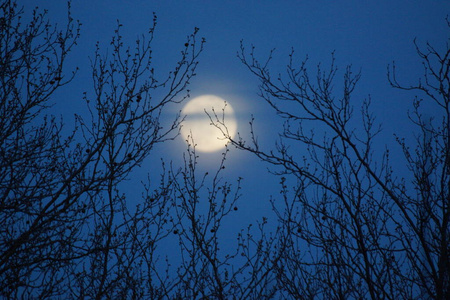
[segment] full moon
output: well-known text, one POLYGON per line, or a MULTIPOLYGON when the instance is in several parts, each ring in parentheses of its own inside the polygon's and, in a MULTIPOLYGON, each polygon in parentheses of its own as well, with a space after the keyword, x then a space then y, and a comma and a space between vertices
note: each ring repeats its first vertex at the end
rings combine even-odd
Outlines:
POLYGON ((236 134, 237 128, 237 124, 233 109, 230 104, 220 97, 213 95, 202 95, 191 100, 185 105, 181 113, 186 116, 185 120, 182 125, 181 132, 182 135, 189 143, 193 140, 196 150, 203 152, 214 152, 223 148, 227 142, 222 133, 218 128, 211 124, 211 118, 216 124, 216 115, 220 122, 224 122, 226 129, 222 124, 218 124, 224 131, 227 130, 229 135, 232 137, 236 134))

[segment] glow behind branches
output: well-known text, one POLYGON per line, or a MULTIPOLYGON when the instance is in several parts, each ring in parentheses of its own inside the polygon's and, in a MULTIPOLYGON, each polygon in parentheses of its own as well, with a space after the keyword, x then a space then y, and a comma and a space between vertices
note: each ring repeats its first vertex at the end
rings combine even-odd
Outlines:
POLYGON ((224 136, 220 129, 211 124, 211 119, 225 132, 232 137, 236 134, 237 128, 237 124, 233 109, 230 104, 220 97, 213 95, 202 95, 191 100, 184 106, 182 113, 186 118, 181 129, 181 133, 184 139, 195 144, 196 150, 203 152, 214 152, 220 150, 227 144, 227 140, 224 136))

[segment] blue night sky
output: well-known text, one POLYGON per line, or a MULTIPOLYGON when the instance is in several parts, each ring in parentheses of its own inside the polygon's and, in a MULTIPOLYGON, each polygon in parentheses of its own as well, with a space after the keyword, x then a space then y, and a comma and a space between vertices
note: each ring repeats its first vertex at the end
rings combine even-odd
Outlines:
MULTIPOLYGON (((242 64, 237 57, 241 39, 248 48, 253 44, 258 58, 264 60, 271 49, 276 48, 271 66, 273 73, 283 72, 288 62, 288 55, 293 47, 299 64, 308 54, 311 74, 320 61, 327 68, 334 50, 338 68, 342 73, 347 65, 351 63, 355 71, 361 70, 362 78, 354 95, 356 103, 371 95, 373 111, 384 130, 375 143, 381 154, 386 147, 391 149, 394 159, 400 152, 400 147, 395 144, 394 133, 411 138, 411 132, 407 118, 407 110, 412 107, 413 94, 392 89, 387 79, 387 65, 396 61, 399 81, 412 84, 422 73, 421 64, 416 54, 413 41, 416 37, 419 45, 424 45, 427 41, 442 48, 449 33, 445 18, 450 11, 450 2, 441 0, 423 1, 408 0, 350 1, 204 1, 96 0, 74 0, 72 4, 72 16, 82 22, 80 41, 69 59, 68 69, 78 67, 77 76, 71 85, 62 89, 53 99, 55 113, 63 115, 67 126, 72 124, 74 112, 82 113, 85 108, 82 98, 83 91, 92 91, 89 57, 93 55, 96 41, 106 50, 118 20, 123 24, 122 35, 132 45, 137 36, 148 31, 154 11, 158 18, 154 44, 155 71, 162 75, 166 74, 176 63, 187 36, 198 26, 200 36, 206 39, 205 49, 201 56, 197 74, 190 87, 192 97, 204 94, 214 94, 226 99, 234 108, 239 123, 238 131, 248 137, 248 123, 253 113, 255 117, 256 132, 263 146, 272 147, 282 124, 265 102, 258 97, 258 81, 242 64)), ((279 195, 279 179, 268 173, 267 166, 251 155, 231 148, 223 175, 225 180, 234 181, 239 176, 244 178, 240 207, 237 216, 241 223, 235 226, 243 227, 264 215, 271 216, 269 197, 279 195)), ((181 166, 183 153, 187 147, 180 136, 174 141, 159 145, 144 166, 133 175, 131 182, 138 181, 149 172, 155 177, 160 170, 160 159, 173 162, 174 166, 181 166)), ((49 18, 62 24, 65 20, 66 6, 65 1, 55 0, 30 1, 18 1, 29 9, 36 5, 49 10, 49 18)), ((218 166, 221 155, 217 153, 199 153, 201 171, 213 170, 218 166)), ((172 105, 168 118, 182 109, 181 105, 172 105)), ((338 84, 335 91, 340 92, 338 84)), ((431 105, 428 112, 433 113, 431 105)))

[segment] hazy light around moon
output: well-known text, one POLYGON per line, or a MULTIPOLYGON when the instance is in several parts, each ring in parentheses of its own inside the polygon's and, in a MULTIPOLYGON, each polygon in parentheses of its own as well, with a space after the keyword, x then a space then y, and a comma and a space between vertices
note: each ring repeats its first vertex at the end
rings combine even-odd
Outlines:
POLYGON ((181 132, 184 139, 190 142, 193 140, 196 145, 196 150, 204 152, 212 152, 217 151, 223 148, 227 142, 220 130, 211 124, 211 121, 205 111, 215 120, 214 112, 221 121, 223 116, 229 134, 233 137, 236 133, 237 129, 237 124, 233 109, 230 104, 220 97, 213 95, 203 95, 190 100, 184 107, 181 114, 186 116, 186 118, 182 125, 181 132))

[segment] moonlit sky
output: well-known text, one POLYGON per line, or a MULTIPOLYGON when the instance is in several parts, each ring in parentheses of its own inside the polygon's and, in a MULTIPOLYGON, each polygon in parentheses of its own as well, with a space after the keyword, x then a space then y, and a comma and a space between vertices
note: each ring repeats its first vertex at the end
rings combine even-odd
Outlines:
MULTIPOLYGON (((386 147, 390 148, 395 158, 400 149, 394 142, 393 132, 411 138, 411 129, 407 119, 407 111, 411 106, 414 94, 390 88, 386 75, 387 65, 395 61, 400 82, 411 83, 422 74, 421 64, 417 57, 413 43, 415 37, 421 46, 427 41, 441 49, 450 32, 445 21, 446 16, 450 11, 450 1, 379 0, 375 1, 311 1, 212 1, 88 0, 74 0, 72 4, 72 16, 82 22, 81 37, 75 50, 70 56, 68 70, 77 66, 80 70, 72 84, 62 89, 54 98, 56 113, 64 116, 67 126, 71 125, 74 112, 82 112, 85 108, 82 98, 83 91, 92 92, 92 81, 90 76, 89 57, 93 55, 96 41, 106 49, 119 19, 122 24, 122 36, 132 44, 138 35, 148 31, 154 11, 158 18, 154 44, 155 71, 162 76, 174 67, 187 36, 198 26, 200 36, 206 39, 205 49, 199 59, 200 63, 190 88, 193 97, 205 94, 213 94, 228 100, 233 107, 239 123, 238 131, 248 137, 248 122, 253 114, 256 120, 256 133, 263 144, 269 147, 276 139, 282 122, 258 96, 258 82, 236 57, 242 39, 249 49, 252 43, 256 48, 257 57, 263 60, 272 48, 276 48, 271 66, 273 70, 283 72, 288 61, 288 54, 294 47, 298 62, 309 56, 311 72, 320 61, 325 66, 329 65, 331 52, 335 51, 337 66, 342 72, 347 64, 351 64, 356 72, 361 69, 362 77, 353 97, 359 101, 371 95, 373 111, 385 130, 376 142, 380 154, 386 147)), ((227 161, 227 168, 223 174, 226 180, 232 181, 243 176, 243 196, 240 201, 238 215, 243 222, 252 222, 264 215, 270 216, 269 197, 279 195, 278 179, 267 173, 267 166, 251 155, 231 148, 227 161)), ((145 165, 133 175, 137 181, 148 172, 159 171, 160 158, 180 166, 186 146, 181 137, 174 141, 157 147, 145 165)), ((29 10, 37 5, 48 10, 50 19, 64 24, 67 4, 60 0, 48 0, 34 1, 18 1, 29 10)), ((222 156, 218 153, 200 153, 200 167, 202 171, 214 170, 222 156)), ((182 109, 182 105, 173 106, 167 111, 168 118, 182 109)), ((429 113, 433 115, 433 107, 428 107, 429 113)))

